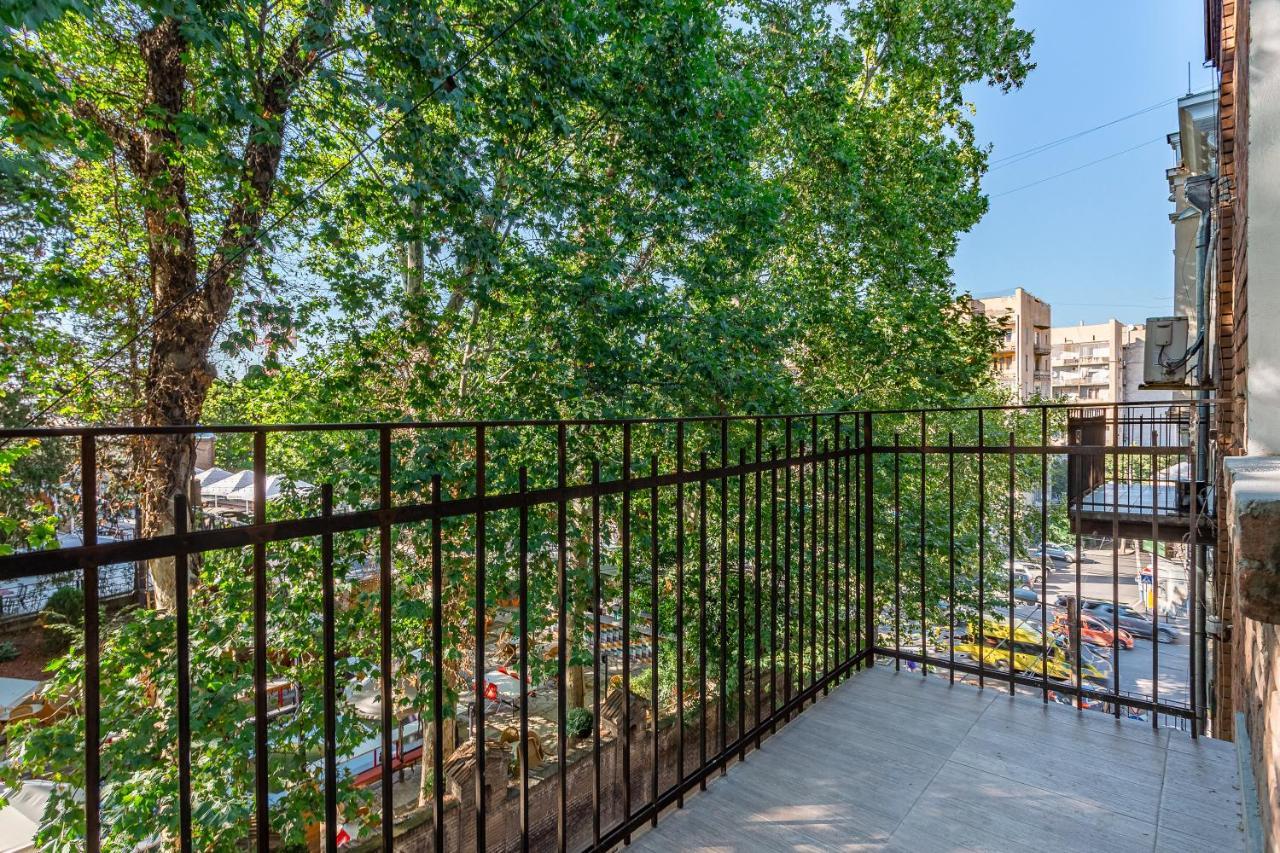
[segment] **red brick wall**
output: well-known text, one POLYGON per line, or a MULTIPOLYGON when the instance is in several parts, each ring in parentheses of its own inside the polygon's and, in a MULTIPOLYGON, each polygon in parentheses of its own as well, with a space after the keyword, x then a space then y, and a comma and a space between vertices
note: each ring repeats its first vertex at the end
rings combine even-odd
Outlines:
MULTIPOLYGON (((1247 23, 1249 0, 1221 0, 1216 58, 1220 74, 1219 111, 1219 192, 1215 214, 1217 219, 1216 278, 1217 363, 1213 367, 1218 378, 1216 424, 1218 452, 1225 456, 1242 454, 1246 399, 1247 337, 1247 162, 1248 56, 1247 23)), ((1243 635, 1233 635, 1230 642, 1218 644, 1214 650, 1216 663, 1214 686, 1215 734, 1231 738, 1238 689, 1235 663, 1242 651, 1243 635)), ((1217 611, 1226 626, 1235 624, 1228 522, 1222 516, 1225 501, 1219 501, 1217 556, 1213 585, 1217 611)), ((1224 494, 1219 466, 1218 494, 1224 494)), ((1206 26, 1215 20, 1210 14, 1206 26)))

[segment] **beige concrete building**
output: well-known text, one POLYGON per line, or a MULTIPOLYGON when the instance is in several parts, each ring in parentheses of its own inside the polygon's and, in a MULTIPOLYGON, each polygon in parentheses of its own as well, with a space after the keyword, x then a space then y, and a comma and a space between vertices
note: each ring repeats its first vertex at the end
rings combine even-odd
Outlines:
POLYGON ((1009 388, 1017 402, 1024 402, 1036 397, 1049 398, 1052 394, 1050 363, 1051 345, 1051 306, 1022 288, 1017 288, 1012 294, 973 299, 974 309, 980 314, 1000 321, 1004 329, 1004 337, 994 357, 994 366, 1001 383, 1009 388))
POLYGON ((1052 389, 1054 398, 1072 401, 1131 402, 1168 400, 1168 392, 1142 389, 1145 325, 1125 324, 1113 318, 1101 323, 1051 328, 1052 353, 1051 357, 1052 389))

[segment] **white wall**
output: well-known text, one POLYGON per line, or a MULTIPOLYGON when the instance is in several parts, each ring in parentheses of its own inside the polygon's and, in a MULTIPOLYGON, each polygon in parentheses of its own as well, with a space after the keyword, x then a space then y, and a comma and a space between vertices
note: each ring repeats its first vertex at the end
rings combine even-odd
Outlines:
POLYGON ((1250 13, 1248 197, 1249 275, 1248 291, 1247 392, 1246 429, 1247 449, 1250 454, 1280 454, 1280 332, 1280 221, 1280 0, 1253 0, 1250 13))

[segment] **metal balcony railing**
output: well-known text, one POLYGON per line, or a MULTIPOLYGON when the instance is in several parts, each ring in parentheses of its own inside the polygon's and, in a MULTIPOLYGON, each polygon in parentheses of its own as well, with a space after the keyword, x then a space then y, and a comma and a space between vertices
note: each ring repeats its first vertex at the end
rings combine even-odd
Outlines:
MULTIPOLYGON (((253 844, 270 849, 273 806, 295 789, 271 773, 272 750, 316 751, 310 782, 324 792, 317 820, 326 850, 336 850, 352 787, 375 785, 381 810, 371 813, 383 850, 396 845, 398 775, 412 763, 431 766, 429 831, 435 850, 512 844, 527 849, 609 849, 750 750, 828 689, 880 655, 905 664, 1120 715, 1146 715, 1152 725, 1188 723, 1194 737, 1206 724, 1202 572, 1207 544, 1198 522, 1201 484, 1187 480, 1188 502, 1164 504, 1165 488, 1195 466, 1185 433, 1195 412, 1188 403, 1168 403, 1153 445, 1135 444, 1155 423, 1122 404, 1083 409, 1059 405, 660 419, 2 430, 0 437, 77 442, 81 530, 99 529, 99 452, 150 433, 186 441, 197 431, 217 435, 221 452, 244 454, 262 485, 273 445, 328 446, 327 482, 312 469, 290 473, 320 486, 274 507, 259 493, 248 523, 188 530, 186 496, 175 495, 177 525, 172 534, 83 545, 0 558, 0 581, 81 572, 85 594, 81 767, 70 775, 83 794, 86 847, 94 851, 113 828, 101 818, 127 808, 118 776, 130 772, 101 716, 99 567, 131 561, 173 559, 180 578, 200 555, 243 554, 252 578, 252 635, 243 641, 252 672, 253 844), (365 535, 372 575, 361 578, 378 604, 376 682, 368 686, 378 733, 366 768, 338 750, 339 711, 358 699, 340 680, 351 666, 333 633, 343 567, 334 540, 365 535), (278 582, 267 549, 289 543, 319 543, 318 553, 289 582, 318 577, 323 678, 294 683, 271 642, 270 585, 278 582), (1091 493, 1110 482, 1154 482, 1149 512, 1141 492, 1123 493, 1128 515, 1144 512, 1153 543, 1179 526, 1184 599, 1174 604, 1171 557, 1152 552, 1148 581, 1141 565, 1122 583, 1122 542, 1086 540, 1091 493), (570 743, 570 669, 590 670, 590 773, 574 776, 581 751, 570 743), (1122 680, 1144 633, 1151 638, 1148 693, 1122 680), (1185 650, 1186 677, 1171 686, 1158 642, 1168 634, 1185 650), (467 728, 469 743, 448 757, 444 731, 456 718, 467 728), (505 742, 490 736, 510 728, 516 745, 515 779, 507 781, 505 742), (555 773, 531 775, 531 758, 553 743, 555 773), (300 723, 285 740, 277 719, 316 712, 314 730, 300 723), (552 720, 531 713, 531 694, 555 696, 552 720), (1060 553, 1048 543, 1057 524, 1069 526, 1075 541, 1060 553), (399 675, 421 665, 429 681, 409 692, 399 675), (398 608, 409 604, 420 629, 406 641, 398 608), (1149 616, 1127 609, 1149 591, 1149 616)), ((209 686, 192 680, 192 592, 179 583, 174 618, 175 739, 174 809, 157 818, 156 835, 199 847, 199 803, 193 803, 192 702, 208 702, 209 686)))

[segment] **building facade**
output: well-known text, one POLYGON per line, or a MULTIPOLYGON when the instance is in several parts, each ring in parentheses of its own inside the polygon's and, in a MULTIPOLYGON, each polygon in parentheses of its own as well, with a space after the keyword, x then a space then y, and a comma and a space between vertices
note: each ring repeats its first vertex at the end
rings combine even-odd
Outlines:
POLYGON ((1012 294, 972 299, 974 311, 984 316, 997 320, 1003 328, 1004 336, 994 356, 994 368, 999 381, 1009 390, 1016 401, 1023 402, 1037 398, 1049 399, 1052 395, 1051 366, 1051 306, 1019 286, 1012 294))
POLYGON ((1124 350, 1126 326, 1113 318, 1102 323, 1060 327, 1050 329, 1051 347, 1051 384, 1053 398, 1075 401, 1117 402, 1123 400, 1124 384, 1124 350))
POLYGON ((1145 326, 1141 324, 1125 324, 1113 318, 1101 323, 1051 328, 1051 374, 1052 394, 1055 399, 1086 402, 1155 402, 1170 399, 1167 391, 1142 388, 1145 335, 1145 326))

